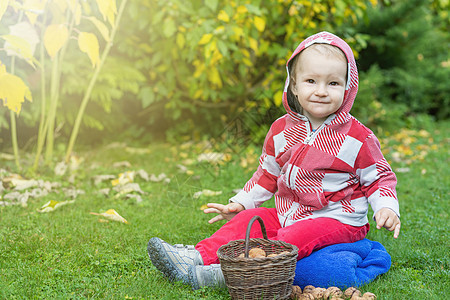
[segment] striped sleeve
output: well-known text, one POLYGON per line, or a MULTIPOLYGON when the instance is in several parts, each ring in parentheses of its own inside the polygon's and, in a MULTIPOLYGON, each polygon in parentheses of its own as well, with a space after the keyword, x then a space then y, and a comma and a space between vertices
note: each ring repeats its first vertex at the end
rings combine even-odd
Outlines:
POLYGON ((358 154, 355 165, 356 173, 359 178, 361 185, 361 189, 371 205, 375 215, 380 209, 385 207, 392 209, 400 217, 399 207, 396 190, 397 179, 389 164, 384 157, 381 151, 379 141, 372 132, 368 137, 362 146, 358 154))
POLYGON ((277 190, 277 179, 280 175, 281 169, 275 159, 275 150, 273 136, 273 125, 266 136, 261 155, 259 161, 259 165, 256 171, 251 178, 244 186, 243 190, 242 190, 228 201, 242 204, 247 209, 259 207, 261 204, 270 199, 277 190))

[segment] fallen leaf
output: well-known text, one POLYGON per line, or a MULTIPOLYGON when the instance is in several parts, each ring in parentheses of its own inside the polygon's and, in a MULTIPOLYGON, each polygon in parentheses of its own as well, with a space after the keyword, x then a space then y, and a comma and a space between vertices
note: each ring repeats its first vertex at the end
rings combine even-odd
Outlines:
POLYGON ((135 199, 136 201, 136 203, 141 203, 143 200, 141 196, 140 195, 132 194, 126 194, 126 198, 129 199, 135 199))
POLYGON ((33 198, 39 198, 48 195, 48 191, 45 189, 39 188, 35 188, 28 192, 29 196, 33 198))
POLYGON ((200 162, 219 163, 224 161, 228 161, 231 159, 231 155, 222 153, 215 152, 211 152, 209 153, 203 153, 199 155, 198 154, 197 161, 200 162))
POLYGON ((73 155, 70 158, 70 163, 69 167, 71 171, 75 171, 75 170, 79 169, 80 164, 84 161, 84 158, 81 158, 77 156, 73 155))
POLYGON ((107 219, 115 221, 120 222, 127 224, 129 224, 129 222, 121 216, 113 209, 109 209, 103 213, 98 213, 90 212, 90 214, 95 215, 102 216, 106 218, 107 219))
POLYGON ((34 180, 18 179, 12 178, 10 182, 12 186, 13 186, 15 190, 24 190, 33 187, 38 186, 38 181, 34 180))
POLYGON ((5 195, 4 195, 3 199, 6 200, 11 200, 11 205, 22 205, 20 206, 25 207, 27 206, 27 202, 29 197, 29 193, 27 192, 23 193, 17 192, 12 192, 5 195))
POLYGON ((113 163, 113 165, 111 165, 115 168, 119 168, 123 167, 127 168, 131 167, 131 164, 127 161, 122 161, 118 162, 113 163))
POLYGON ((123 185, 130 183, 134 181, 135 172, 133 171, 127 171, 123 173, 120 173, 118 178, 111 181, 112 186, 123 185))
POLYGON ((15 159, 13 154, 5 153, 0 153, 0 159, 5 160, 9 160, 11 161, 15 159))
POLYGON ((59 202, 54 200, 51 200, 45 204, 39 209, 37 211, 41 213, 44 213, 51 212, 58 208, 59 207, 69 204, 76 202, 74 201, 76 200, 71 200, 63 201, 59 202))
POLYGON ((406 167, 404 168, 398 168, 397 167, 396 172, 401 173, 406 173, 410 172, 410 168, 406 167))
POLYGON ((66 197, 69 197, 74 199, 77 198, 78 195, 82 195, 85 194, 85 191, 80 189, 70 188, 64 188, 63 191, 65 193, 66 197))
POLYGON ((141 169, 136 172, 143 180, 148 181, 149 181, 149 176, 148 174, 145 170, 141 169))
POLYGON ((208 196, 206 197, 214 196, 222 194, 222 191, 213 191, 208 189, 204 189, 204 190, 194 193, 193 198, 196 199, 200 198, 200 196, 208 196))
POLYGON ((63 176, 67 170, 67 164, 63 161, 58 163, 57 163, 54 169, 54 171, 55 175, 59 176, 63 176))
POLYGON ((103 188, 105 189, 100 189, 99 192, 100 193, 106 196, 108 196, 110 191, 110 188, 103 188))
POLYGON ((131 154, 135 154, 140 155, 148 154, 152 151, 150 149, 146 148, 137 148, 127 147, 126 146, 125 151, 131 154))
POLYGON ((116 195, 116 198, 120 197, 121 195, 129 193, 133 192, 137 192, 143 194, 144 194, 138 183, 127 183, 129 184, 122 185, 118 185, 113 188, 113 190, 119 193, 120 195, 116 195))
POLYGON ((115 176, 113 175, 97 175, 93 177, 94 181, 94 184, 97 185, 98 185, 103 181, 111 180, 115 178, 115 176))
POLYGON ((170 177, 169 179, 165 173, 162 173, 157 176, 155 174, 151 174, 150 179, 150 181, 155 182, 160 182, 162 181, 166 183, 170 183, 170 177))

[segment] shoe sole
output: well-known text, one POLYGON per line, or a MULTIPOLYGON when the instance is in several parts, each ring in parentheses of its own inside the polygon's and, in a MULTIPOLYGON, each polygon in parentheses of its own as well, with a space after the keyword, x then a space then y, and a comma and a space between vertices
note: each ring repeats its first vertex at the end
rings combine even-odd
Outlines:
POLYGON ((155 267, 167 277, 168 277, 170 281, 181 281, 188 284, 188 275, 183 274, 179 270, 168 257, 163 245, 161 239, 154 237, 149 240, 147 248, 150 259, 155 267))

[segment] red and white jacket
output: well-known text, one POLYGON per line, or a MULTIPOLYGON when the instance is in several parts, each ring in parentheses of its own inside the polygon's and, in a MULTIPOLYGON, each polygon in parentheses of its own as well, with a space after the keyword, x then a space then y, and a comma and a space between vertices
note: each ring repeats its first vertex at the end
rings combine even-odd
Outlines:
POLYGON ((287 113, 273 123, 266 137, 257 170, 241 191, 229 201, 242 204, 246 209, 258 207, 274 195, 276 208, 281 226, 287 226, 304 219, 324 217, 332 218, 353 226, 364 226, 368 221, 367 216, 369 202, 375 214, 382 207, 390 208, 399 215, 399 207, 395 189, 396 177, 381 151, 379 142, 371 130, 364 126, 349 113, 354 102, 358 87, 358 74, 354 57, 351 48, 340 38, 327 32, 321 32, 306 39, 295 50, 288 62, 301 51, 313 43, 326 43, 339 47, 346 55, 348 62, 348 79, 343 104, 337 112, 331 115, 327 119, 314 133, 308 119, 304 116, 291 110, 287 102, 287 91, 289 83, 289 75, 287 78, 283 95, 283 104, 287 113))

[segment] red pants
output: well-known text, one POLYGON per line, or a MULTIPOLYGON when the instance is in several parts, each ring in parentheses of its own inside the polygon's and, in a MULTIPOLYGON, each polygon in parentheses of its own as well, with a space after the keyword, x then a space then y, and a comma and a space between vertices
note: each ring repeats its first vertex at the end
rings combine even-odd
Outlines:
MULTIPOLYGON (((342 243, 349 243, 358 241, 364 239, 369 229, 369 224, 359 227, 344 224, 334 219, 328 218, 305 219, 283 228, 279 222, 275 208, 266 208, 262 207, 253 209, 245 210, 239 213, 231 220, 226 223, 210 237, 199 242, 195 247, 200 253, 203 259, 205 265, 220 263, 217 255, 217 251, 220 246, 224 245, 233 240, 241 239, 245 239, 245 233, 249 222, 253 216, 258 215, 263 219, 265 226, 268 238, 272 240, 280 240, 297 246, 299 250, 298 255, 298 259, 308 256, 314 251, 330 245, 342 243)), ((262 238, 262 232, 258 222, 253 223, 250 235, 251 238, 262 238)))

